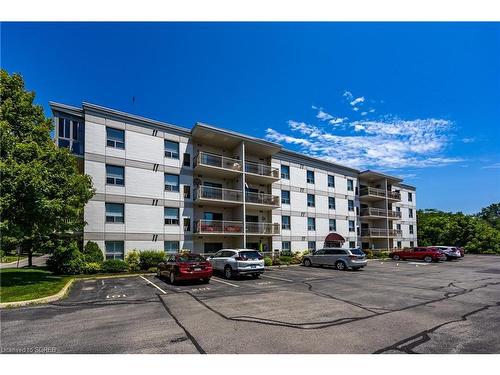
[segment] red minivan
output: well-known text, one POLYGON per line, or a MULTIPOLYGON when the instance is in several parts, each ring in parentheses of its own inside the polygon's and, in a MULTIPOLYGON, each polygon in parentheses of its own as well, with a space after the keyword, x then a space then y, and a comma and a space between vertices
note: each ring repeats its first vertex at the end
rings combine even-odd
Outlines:
POLYGON ((429 248, 423 247, 413 247, 415 248, 404 249, 404 250, 392 252, 390 256, 394 260, 403 260, 410 259, 423 260, 428 263, 445 259, 447 258, 440 252, 436 249, 429 248))

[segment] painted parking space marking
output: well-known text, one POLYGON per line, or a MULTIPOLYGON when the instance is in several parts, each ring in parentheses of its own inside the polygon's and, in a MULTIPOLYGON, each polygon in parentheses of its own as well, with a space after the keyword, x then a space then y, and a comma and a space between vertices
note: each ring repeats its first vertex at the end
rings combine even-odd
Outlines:
POLYGON ((268 278, 278 280, 289 282, 294 282, 293 280, 277 277, 265 275, 261 275, 261 277, 266 278, 268 278))
POLYGON ((95 288, 95 286, 92 286, 88 287, 83 287, 82 289, 83 291, 87 291, 94 290, 95 288))
POLYGON ((141 275, 138 277, 140 277, 145 280, 145 281, 153 286, 159 290, 164 294, 166 294, 168 293, 154 283, 149 280, 141 275))
POLYGON ((124 294, 119 294, 115 295, 106 295, 106 299, 112 299, 120 298, 124 298, 128 297, 124 294))
POLYGON ((264 281, 262 282, 258 282, 255 284, 260 285, 270 285, 273 283, 269 281, 264 281))
POLYGON ((215 277, 212 277, 211 280, 217 282, 225 284, 238 288, 239 286, 240 285, 233 284, 228 282, 215 277))

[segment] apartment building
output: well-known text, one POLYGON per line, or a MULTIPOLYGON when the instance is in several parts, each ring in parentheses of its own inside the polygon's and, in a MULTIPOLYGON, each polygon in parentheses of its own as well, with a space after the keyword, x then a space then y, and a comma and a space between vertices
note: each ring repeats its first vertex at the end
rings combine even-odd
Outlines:
POLYGON ((371 171, 361 171, 314 158, 285 149, 281 145, 198 122, 190 129, 141 117, 85 102, 80 108, 51 102, 55 128, 55 141, 61 147, 69 148, 77 158, 80 170, 92 177, 96 193, 86 206, 84 216, 86 223, 82 240, 98 242, 108 258, 123 258, 127 251, 134 249, 154 249, 174 252, 185 249, 203 253, 211 253, 226 247, 245 247, 268 251, 277 250, 292 251, 313 250, 328 245, 376 249, 399 248, 417 245, 415 188, 402 183, 402 179, 371 171))

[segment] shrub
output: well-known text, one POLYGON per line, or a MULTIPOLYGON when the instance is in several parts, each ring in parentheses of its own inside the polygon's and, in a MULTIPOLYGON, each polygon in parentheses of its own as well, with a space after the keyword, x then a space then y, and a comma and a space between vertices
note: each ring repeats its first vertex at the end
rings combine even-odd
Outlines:
POLYGON ((140 268, 143 270, 147 270, 152 267, 156 267, 159 263, 164 261, 165 259, 165 252, 163 251, 149 250, 144 250, 146 251, 141 251, 139 254, 140 262, 139 260, 140 268))
POLYGON ((67 245, 61 245, 56 248, 51 256, 47 260, 47 267, 53 272, 57 274, 66 274, 70 275, 74 274, 78 274, 82 272, 84 262, 83 259, 83 254, 79 251, 77 242, 72 242, 67 245))
POLYGON ((84 257, 85 262, 90 263, 96 263, 103 262, 104 260, 103 253, 97 243, 92 241, 88 241, 85 245, 82 252, 84 257))
POLYGON ((390 251, 378 251, 373 254, 376 258, 389 258, 390 253, 388 252, 390 251))
POLYGON ((83 264, 82 268, 82 272, 86 274, 93 274, 98 273, 101 271, 101 267, 102 267, 100 262, 87 262, 83 264))
POLYGON ((272 261, 272 265, 281 265, 281 260, 278 258, 274 258, 272 261))
POLYGON ((273 265, 273 261, 272 258, 268 257, 264 257, 264 260, 265 266, 271 266, 273 265))
POLYGON ((291 256, 294 254, 289 250, 284 250, 282 251, 281 251, 280 255, 283 256, 291 256))
POLYGON ((368 259, 372 259, 373 258, 373 254, 372 250, 368 249, 364 249, 361 251, 363 251, 368 259))
POLYGON ((151 267, 146 271, 149 273, 156 273, 157 271, 157 267, 151 267))
POLYGON ((124 272, 128 270, 128 266, 126 262, 122 260, 118 259, 111 259, 104 261, 102 264, 102 271, 106 273, 113 273, 124 272))
POLYGON ((125 260, 128 266, 128 270, 131 271, 139 271, 140 269, 140 255, 138 251, 134 249, 133 251, 128 252, 125 258, 125 260))

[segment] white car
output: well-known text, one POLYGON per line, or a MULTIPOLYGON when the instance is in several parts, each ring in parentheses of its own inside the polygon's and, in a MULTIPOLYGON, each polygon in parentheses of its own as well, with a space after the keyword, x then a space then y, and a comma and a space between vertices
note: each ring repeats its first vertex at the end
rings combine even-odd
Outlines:
POLYGON ((264 271, 264 262, 263 257, 257 250, 241 249, 222 249, 212 256, 206 259, 212 264, 213 272, 218 271, 223 272, 225 278, 229 279, 238 275, 250 275, 255 278, 258 278, 264 271))
POLYGON ((461 257, 461 253, 459 249, 455 247, 449 246, 432 246, 432 247, 437 249, 446 255, 447 260, 460 259, 461 257))

